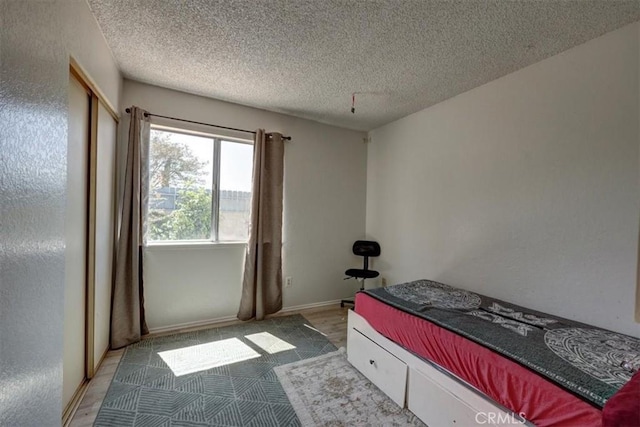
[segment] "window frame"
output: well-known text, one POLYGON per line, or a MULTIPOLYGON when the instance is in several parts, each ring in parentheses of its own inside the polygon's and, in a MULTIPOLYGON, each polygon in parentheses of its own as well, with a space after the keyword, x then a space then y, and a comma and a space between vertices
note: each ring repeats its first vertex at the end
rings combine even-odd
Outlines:
MULTIPOLYGON (((147 246, 171 248, 196 248, 209 247, 213 245, 247 245, 249 235, 246 240, 219 240, 220 196, 221 148, 223 141, 254 146, 255 141, 234 136, 213 133, 190 129, 183 127, 178 127, 155 123, 150 123, 150 131, 160 131, 204 138, 208 138, 213 141, 212 160, 212 178, 211 183, 212 187, 211 208, 211 233, 208 239, 174 240, 147 240, 147 246)), ((149 140, 149 154, 151 151, 151 143, 149 140)), ((147 204, 147 213, 150 207, 147 204)))

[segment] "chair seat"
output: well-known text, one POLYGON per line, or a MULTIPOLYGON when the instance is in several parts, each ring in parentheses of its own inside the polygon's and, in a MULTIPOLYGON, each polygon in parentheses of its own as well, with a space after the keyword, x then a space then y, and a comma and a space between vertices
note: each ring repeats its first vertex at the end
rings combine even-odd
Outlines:
POLYGON ((379 276, 379 272, 377 271, 372 270, 356 269, 349 269, 345 271, 345 275, 352 277, 358 278, 369 279, 374 278, 379 276))

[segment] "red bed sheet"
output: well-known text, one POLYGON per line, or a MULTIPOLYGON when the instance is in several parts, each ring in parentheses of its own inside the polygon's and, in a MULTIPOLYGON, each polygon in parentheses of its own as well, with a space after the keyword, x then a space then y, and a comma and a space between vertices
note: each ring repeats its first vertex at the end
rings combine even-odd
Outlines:
POLYGON ((636 427, 640 426, 640 370, 633 375, 630 381, 625 384, 621 389, 606 402, 603 411, 603 427, 636 427))
POLYGON ((432 361, 471 384, 491 398, 514 412, 519 413, 537 426, 598 427, 602 426, 602 411, 530 370, 476 343, 425 320, 388 305, 364 293, 357 293, 356 298, 355 311, 367 320, 376 331, 414 353, 432 361))

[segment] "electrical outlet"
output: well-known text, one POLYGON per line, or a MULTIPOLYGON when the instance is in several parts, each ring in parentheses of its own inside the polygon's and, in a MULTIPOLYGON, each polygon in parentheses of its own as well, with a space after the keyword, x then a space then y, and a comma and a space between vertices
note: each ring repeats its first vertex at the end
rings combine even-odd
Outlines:
POLYGON ((387 285, 387 281, 386 277, 382 277, 381 279, 381 283, 382 287, 386 287, 387 285))
POLYGON ((285 288, 289 288, 292 287, 292 278, 293 277, 289 276, 285 278, 285 288))

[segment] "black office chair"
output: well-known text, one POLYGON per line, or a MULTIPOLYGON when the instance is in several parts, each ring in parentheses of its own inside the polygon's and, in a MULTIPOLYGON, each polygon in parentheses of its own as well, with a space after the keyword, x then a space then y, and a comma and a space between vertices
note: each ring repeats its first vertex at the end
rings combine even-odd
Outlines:
MULTIPOLYGON (((348 276, 345 280, 352 278, 361 279, 361 286, 360 291, 364 290, 364 280, 379 277, 379 271, 369 270, 369 257, 377 257, 381 254, 380 246, 377 242, 373 241, 358 240, 353 245, 352 251, 356 255, 364 257, 363 268, 361 269, 349 269, 344 272, 348 276)), ((355 298, 351 299, 345 299, 341 300, 341 307, 344 307, 344 303, 355 305, 355 298)))

